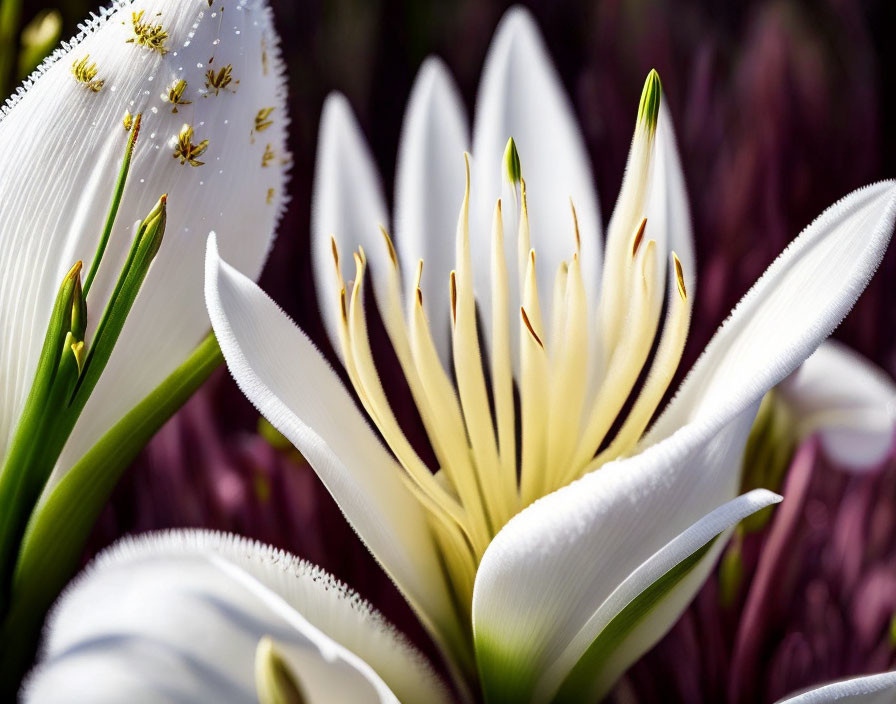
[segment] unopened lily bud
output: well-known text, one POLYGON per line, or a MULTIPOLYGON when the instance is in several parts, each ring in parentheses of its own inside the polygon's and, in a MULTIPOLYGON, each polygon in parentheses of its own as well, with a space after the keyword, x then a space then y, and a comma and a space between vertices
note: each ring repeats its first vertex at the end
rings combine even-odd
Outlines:
POLYGON ((80 275, 75 278, 73 292, 71 310, 71 331, 76 340, 83 341, 88 323, 86 301, 83 291, 80 275))
POLYGON ((144 256, 150 261, 156 256, 161 245, 167 222, 167 194, 161 196, 156 205, 143 221, 138 231, 139 246, 144 252, 144 256))
MULTIPOLYGON (((164 227, 145 219, 146 232, 165 232, 166 246, 154 245, 156 260, 130 313, 108 365, 61 456, 60 472, 75 463, 109 428, 177 368, 209 331, 202 286, 205 243, 212 229, 235 266, 254 279, 261 271, 283 203, 288 156, 285 137, 287 120, 283 69, 269 7, 264 0, 140 0, 100 11, 85 22, 79 36, 60 47, 10 99, 0 113, 0 271, 0 330, 44 330, 61 278, 74 259, 92 262, 102 235, 122 157, 138 115, 142 116, 128 177, 100 265, 85 297, 92 325, 98 324, 129 254, 133 224, 152 210, 160 193, 173 193, 164 227)), ((6 452, 10 428, 21 413, 34 376, 42 340, 37 336, 20 333, 0 362, 6 390, 0 414, 0 456, 6 452)), ((86 346, 93 344, 87 328, 86 346)), ((84 326, 79 310, 77 328, 84 326)))

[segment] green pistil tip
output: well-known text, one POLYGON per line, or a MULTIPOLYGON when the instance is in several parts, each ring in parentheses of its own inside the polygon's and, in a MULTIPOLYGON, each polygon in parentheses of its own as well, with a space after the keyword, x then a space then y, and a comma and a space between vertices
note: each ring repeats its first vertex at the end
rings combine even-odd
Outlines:
POLYGON ((513 138, 510 137, 505 148, 504 159, 506 175, 511 184, 518 185, 521 181, 521 167, 519 155, 513 138))
POLYGON ((638 116, 638 124, 644 124, 648 130, 652 132, 655 130, 659 112, 662 95, 662 88, 659 75, 655 69, 652 69, 648 75, 645 82, 640 102, 638 116))

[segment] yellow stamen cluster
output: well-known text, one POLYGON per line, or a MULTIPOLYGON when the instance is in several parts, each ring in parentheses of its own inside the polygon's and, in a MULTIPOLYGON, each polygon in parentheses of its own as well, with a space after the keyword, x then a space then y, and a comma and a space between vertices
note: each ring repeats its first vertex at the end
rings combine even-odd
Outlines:
POLYGON ((128 43, 135 43, 163 54, 168 53, 165 45, 168 35, 161 24, 152 24, 151 22, 142 20, 146 11, 132 12, 132 24, 134 36, 126 41, 128 43))
POLYGON ((93 92, 99 92, 104 85, 105 81, 96 79, 98 71, 96 64, 89 62, 89 54, 80 59, 75 61, 72 65, 72 73, 77 81, 87 87, 93 92))
POLYGON ((268 167, 275 157, 275 154, 272 148, 272 144, 267 144, 263 153, 261 163, 261 167, 268 167))
POLYGON ((185 124, 178 135, 173 155, 174 158, 180 160, 181 165, 188 163, 194 167, 203 166, 204 162, 198 160, 198 157, 202 155, 208 147, 209 139, 202 140, 199 144, 193 144, 192 140, 194 134, 192 126, 185 124))
POLYGON ((206 72, 205 85, 209 92, 218 95, 221 90, 227 89, 230 84, 238 85, 240 81, 234 81, 232 75, 232 64, 227 64, 216 72, 212 68, 206 72))
POLYGON ((407 486, 428 510, 460 606, 470 608, 476 568, 489 542, 513 515, 532 502, 608 462, 634 451, 678 367, 689 325, 691 307, 681 263, 674 252, 664 253, 646 229, 647 184, 656 119, 644 127, 643 152, 634 151, 639 177, 623 193, 614 223, 599 308, 588 302, 580 259, 580 240, 574 206, 570 257, 556 272, 552 296, 541 297, 536 281, 536 253, 531 247, 526 189, 512 140, 505 161, 519 207, 515 213, 520 306, 515 322, 511 314, 502 204, 499 199, 492 217, 491 310, 478 310, 482 316, 491 315, 488 380, 485 374, 474 294, 469 232, 470 168, 456 238, 456 269, 449 276, 454 370, 446 370, 441 363, 423 305, 422 260, 417 264, 412 295, 404 301, 398 261, 389 234, 381 232, 390 263, 378 309, 429 439, 439 470, 435 475, 412 446, 391 409, 371 354, 364 303, 364 281, 369 264, 363 248, 354 253, 355 279, 347 284, 342 278, 338 245, 332 240, 341 311, 340 340, 344 364, 358 398, 403 469, 407 486), (511 343, 514 324, 519 334, 519 367, 515 386, 511 343), (619 288, 609 296, 606 285, 619 288), (666 318, 660 325, 665 302, 666 318))
POLYGON ((178 114, 178 106, 182 106, 192 104, 192 101, 186 100, 183 97, 187 87, 187 80, 181 79, 174 82, 168 90, 164 98, 175 107, 172 108, 172 114, 178 114))
POLYGON ((273 107, 266 108, 263 108, 258 111, 254 119, 254 128, 256 132, 262 132, 269 128, 273 123, 270 117, 275 108, 273 107))

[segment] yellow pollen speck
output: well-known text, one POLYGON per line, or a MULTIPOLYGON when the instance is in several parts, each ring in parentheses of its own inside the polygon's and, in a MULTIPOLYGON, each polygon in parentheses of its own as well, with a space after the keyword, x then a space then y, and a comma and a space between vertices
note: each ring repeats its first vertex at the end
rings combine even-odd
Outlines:
MULTIPOLYGON (((215 96, 219 94, 220 90, 228 89, 228 87, 232 82, 235 86, 239 84, 239 80, 233 80, 232 73, 232 64, 227 64, 216 72, 212 69, 207 70, 205 83, 209 93, 214 92, 215 96)), ((235 92, 234 88, 229 90, 235 92)))
POLYGON ((98 70, 95 63, 89 63, 89 53, 79 61, 75 61, 72 65, 72 73, 77 81, 83 84, 93 92, 99 92, 102 88, 104 84, 104 80, 97 80, 96 77, 98 70))
POLYGON ((261 108, 256 115, 254 120, 255 130, 260 133, 270 127, 273 123, 273 121, 269 119, 271 114, 275 108, 273 107, 261 108))
POLYGON ((126 111, 124 117, 123 121, 123 125, 126 131, 130 131, 133 124, 133 118, 132 114, 128 111, 126 111))
POLYGON ((273 188, 268 188, 266 196, 266 204, 270 205, 274 202, 273 201, 275 194, 275 189, 273 188))
POLYGON ((177 143, 174 150, 173 157, 180 160, 181 165, 188 163, 195 168, 205 163, 196 158, 201 156, 208 147, 209 140, 204 140, 197 144, 192 144, 193 130, 192 126, 184 124, 177 138, 177 143))
POLYGON ((162 54, 166 54, 165 42, 168 38, 168 34, 160 23, 155 25, 143 21, 144 11, 142 11, 132 13, 132 24, 134 33, 134 37, 126 40, 126 43, 134 43, 156 51, 162 54))
POLYGON ((174 82, 169 89, 164 97, 174 106, 172 109, 172 114, 178 113, 177 106, 190 105, 192 101, 182 99, 187 86, 187 81, 181 79, 174 82))
POLYGON ((262 157, 261 164, 262 167, 268 167, 275 156, 271 144, 267 144, 264 153, 262 157))

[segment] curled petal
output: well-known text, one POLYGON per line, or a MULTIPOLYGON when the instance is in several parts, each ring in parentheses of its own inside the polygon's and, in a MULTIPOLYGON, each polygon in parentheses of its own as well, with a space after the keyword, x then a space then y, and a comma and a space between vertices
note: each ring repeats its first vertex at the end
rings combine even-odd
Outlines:
POLYGON ((209 240, 206 275, 206 295, 212 324, 229 368, 238 385, 260 412, 302 452, 337 502, 347 519, 428 627, 442 643, 457 629, 446 585, 424 511, 403 482, 398 465, 373 432, 336 374, 302 331, 279 308, 256 284, 220 259, 213 235, 209 240))
POLYGON ((200 531, 174 531, 121 542, 99 556, 89 569, 68 588, 49 618, 43 658, 25 686, 25 701, 57 701, 88 698, 92 701, 153 701, 157 700, 255 702, 255 659, 259 640, 273 638, 285 665, 309 702, 360 701, 381 703, 447 701, 444 690, 422 656, 358 596, 318 568, 281 551, 237 536, 200 531))

